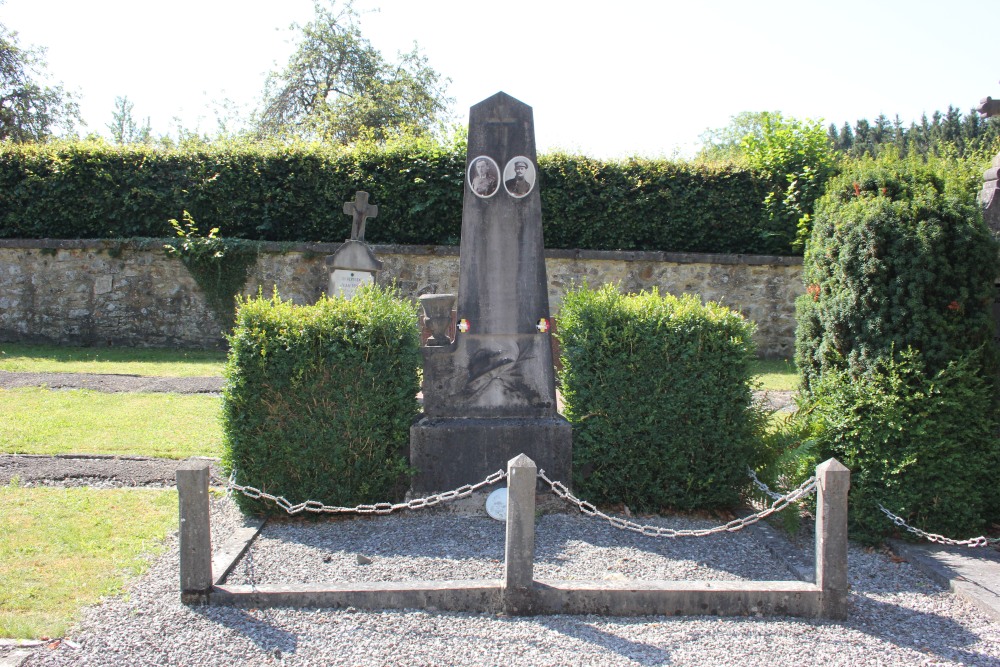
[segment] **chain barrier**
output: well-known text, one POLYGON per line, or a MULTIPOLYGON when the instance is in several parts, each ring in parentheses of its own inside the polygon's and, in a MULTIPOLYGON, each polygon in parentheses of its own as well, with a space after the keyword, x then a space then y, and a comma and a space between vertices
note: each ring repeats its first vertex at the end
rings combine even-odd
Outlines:
POLYGON ((993 544, 1000 544, 1000 538, 988 538, 981 536, 964 540, 956 540, 936 534, 930 533, 909 525, 904 519, 886 509, 883 505, 879 504, 879 509, 897 526, 904 528, 908 531, 925 539, 931 542, 951 546, 961 546, 973 548, 989 546, 993 544))
POLYGON ((747 469, 747 473, 756 487, 766 495, 770 497, 773 501, 782 498, 781 494, 773 491, 763 482, 758 477, 754 471, 748 466, 747 469))
MULTIPOLYGON (((1000 538, 988 538, 981 536, 964 540, 956 540, 937 534, 930 533, 909 525, 902 517, 894 514, 881 504, 878 504, 879 509, 897 526, 901 527, 910 532, 931 542, 951 546, 960 546, 972 548, 989 546, 995 544, 1000 544, 1000 538)), ((782 497, 773 491, 757 477, 753 470, 748 467, 747 473, 757 488, 774 500, 782 497)))
POLYGON ((586 515, 607 521, 613 527, 657 538, 700 537, 727 532, 736 532, 786 508, 793 503, 811 494, 816 488, 816 477, 811 477, 796 489, 784 496, 780 496, 767 508, 752 515, 733 520, 723 525, 705 529, 675 529, 656 526, 639 524, 629 520, 611 516, 600 511, 591 503, 583 501, 573 495, 565 485, 560 482, 554 482, 545 475, 544 470, 538 470, 538 477, 550 487, 552 492, 559 498, 577 506, 580 512, 586 515))
POLYGON ((464 485, 456 489, 400 503, 379 503, 368 505, 364 504, 353 507, 331 506, 312 500, 305 501, 294 505, 282 496, 275 496, 251 486, 241 486, 235 482, 236 470, 234 470, 227 484, 227 492, 235 491, 253 499, 261 499, 275 503, 289 514, 294 515, 302 512, 338 514, 385 515, 404 509, 415 510, 429 507, 469 496, 481 488, 495 484, 507 477, 506 471, 500 470, 488 476, 478 484, 464 485))

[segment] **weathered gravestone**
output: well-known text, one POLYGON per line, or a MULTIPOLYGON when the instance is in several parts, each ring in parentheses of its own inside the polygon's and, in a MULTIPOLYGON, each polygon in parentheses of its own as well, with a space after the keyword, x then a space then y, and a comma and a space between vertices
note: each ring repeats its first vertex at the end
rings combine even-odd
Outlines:
MULTIPOLYGON (((1000 237, 1000 193, 998 193, 998 176, 1000 176, 1000 153, 993 160, 991 167, 984 174, 984 184, 980 194, 980 199, 983 210, 984 220, 996 237, 1000 237)), ((994 339, 995 344, 1000 346, 1000 276, 998 276, 994 295, 993 312, 995 324, 994 339)), ((988 97, 983 99, 977 109, 983 117, 1000 116, 1000 101, 988 97)))
POLYGON ((368 203, 369 194, 360 190, 356 195, 355 201, 344 203, 344 214, 353 216, 353 221, 351 239, 347 240, 334 254, 325 258, 330 271, 328 293, 329 297, 339 295, 351 299, 362 285, 374 283, 377 272, 382 269, 382 262, 376 258, 370 247, 364 241, 366 219, 377 217, 378 207, 368 203))
MULTIPOLYGON (((507 461, 523 452, 552 478, 569 482, 571 463, 571 425, 556 412, 555 382, 550 334, 550 322, 532 108, 501 92, 471 107, 460 253, 460 283, 457 307, 458 326, 455 341, 448 343, 438 336, 424 349, 424 414, 411 429, 411 465, 418 470, 412 482, 412 492, 442 491, 478 481, 505 466, 507 461)), ((437 303, 441 319, 451 306, 437 303)))

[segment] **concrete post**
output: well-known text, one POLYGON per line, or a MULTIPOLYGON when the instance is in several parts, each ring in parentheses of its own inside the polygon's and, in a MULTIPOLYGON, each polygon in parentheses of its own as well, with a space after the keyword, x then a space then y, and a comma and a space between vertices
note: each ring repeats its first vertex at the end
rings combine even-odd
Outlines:
POLYGON ((820 614, 824 618, 842 619, 847 617, 848 589, 847 555, 848 547, 847 525, 848 495, 850 484, 850 471, 836 459, 830 459, 816 467, 817 501, 816 538, 816 585, 821 589, 820 614))
POLYGON ((535 520, 535 499, 537 471, 535 463, 523 453, 508 462, 508 490, 504 580, 504 609, 508 613, 521 615, 531 613, 532 601, 531 590, 534 581, 533 572, 535 520))
POLYGON ((180 587, 182 603, 207 602, 213 584, 209 502, 209 466, 201 462, 189 462, 181 465, 176 472, 179 506, 180 587))

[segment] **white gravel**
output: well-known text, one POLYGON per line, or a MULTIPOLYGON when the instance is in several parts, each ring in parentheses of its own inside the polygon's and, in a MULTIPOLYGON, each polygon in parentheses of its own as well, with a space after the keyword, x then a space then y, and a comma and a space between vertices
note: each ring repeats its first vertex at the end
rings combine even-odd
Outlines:
MULTIPOLYGON (((374 612, 318 609, 243 609, 183 606, 179 601, 176 539, 171 537, 168 551, 122 596, 91 608, 65 642, 34 649, 24 665, 783 665, 976 665, 1000 667, 1000 626, 929 580, 913 567, 852 545, 849 555, 851 614, 845 622, 776 618, 546 616, 522 618, 477 614, 412 611, 374 612)), ((229 579, 234 582, 303 582, 467 578, 499 578, 502 569, 503 525, 483 517, 413 513, 406 515, 312 523, 285 522, 268 525, 229 579)), ((553 578, 768 580, 793 578, 750 531, 721 537, 658 541, 623 532, 577 514, 550 514, 538 518, 536 577, 553 578)), ((242 519, 228 499, 213 500, 213 539, 217 545, 242 519)), ((672 527, 705 527, 716 522, 670 518, 661 520, 672 527)))

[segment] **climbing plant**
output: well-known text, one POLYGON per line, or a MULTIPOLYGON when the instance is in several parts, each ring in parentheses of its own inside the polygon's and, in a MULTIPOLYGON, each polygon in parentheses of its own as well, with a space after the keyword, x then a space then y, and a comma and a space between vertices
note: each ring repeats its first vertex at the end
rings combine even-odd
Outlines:
POLYGON ((192 216, 185 210, 182 215, 182 222, 172 219, 168 221, 178 237, 163 245, 167 255, 180 258, 204 294, 210 307, 228 327, 233 322, 235 311, 235 298, 243 289, 250 269, 256 262, 260 246, 259 242, 240 239, 225 239, 218 237, 219 228, 212 228, 206 236, 201 235, 192 216))

